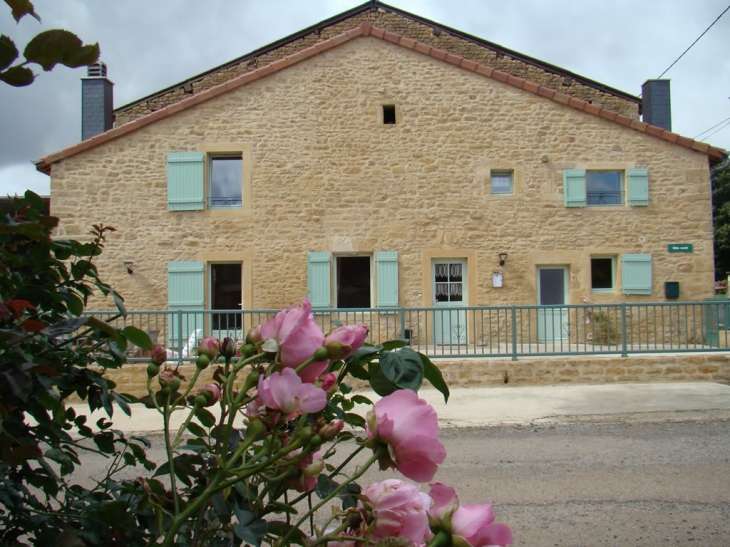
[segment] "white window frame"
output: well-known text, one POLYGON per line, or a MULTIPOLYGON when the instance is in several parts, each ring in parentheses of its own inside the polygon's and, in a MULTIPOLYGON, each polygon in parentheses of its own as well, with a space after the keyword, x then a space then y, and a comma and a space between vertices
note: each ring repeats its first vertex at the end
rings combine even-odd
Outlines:
POLYGON ((591 293, 615 293, 617 285, 617 255, 596 255, 590 257, 590 263, 589 280, 591 289, 591 293), (593 288, 593 259, 611 259, 611 278, 612 288, 593 288))

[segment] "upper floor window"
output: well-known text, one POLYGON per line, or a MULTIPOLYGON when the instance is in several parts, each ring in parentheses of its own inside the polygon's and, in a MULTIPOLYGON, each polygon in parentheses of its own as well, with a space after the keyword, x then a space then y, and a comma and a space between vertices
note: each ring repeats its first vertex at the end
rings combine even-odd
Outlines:
POLYGON ((513 172, 509 171, 492 171, 490 176, 491 180, 490 182, 491 186, 491 194, 514 194, 513 176, 513 172))
POLYGON ((565 207, 606 206, 619 206, 627 204, 631 206, 649 206, 649 183, 648 170, 644 168, 633 168, 625 170, 601 170, 567 169, 563 171, 563 185, 564 203, 565 207))
POLYGON ((240 207, 242 203, 243 175, 243 162, 240 154, 232 154, 230 155, 211 155, 209 166, 209 205, 212 208, 223 207, 240 207))

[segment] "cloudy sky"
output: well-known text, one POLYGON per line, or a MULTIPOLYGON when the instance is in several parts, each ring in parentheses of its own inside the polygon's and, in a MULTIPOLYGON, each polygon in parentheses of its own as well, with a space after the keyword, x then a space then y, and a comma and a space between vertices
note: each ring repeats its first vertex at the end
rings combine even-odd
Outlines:
MULTIPOLYGON (((32 0, 43 23, 26 16, 17 26, 3 2, 1 6, 0 33, 10 36, 21 49, 30 38, 44 29, 65 28, 76 33, 86 44, 98 41, 114 87, 115 106, 120 106, 195 75, 360 4, 365 0, 32 0)), ((638 96, 643 81, 658 77, 727 7, 730 0, 390 0, 390 5, 477 36, 638 96)), ((80 141, 80 79, 86 71, 57 67, 53 72, 40 74, 32 86, 15 90, 0 82, 0 195, 21 193, 27 188, 48 195, 50 178, 36 172, 31 161, 80 141)), ((730 150, 730 10, 714 26, 664 77, 671 78, 673 130, 684 135, 730 150)))

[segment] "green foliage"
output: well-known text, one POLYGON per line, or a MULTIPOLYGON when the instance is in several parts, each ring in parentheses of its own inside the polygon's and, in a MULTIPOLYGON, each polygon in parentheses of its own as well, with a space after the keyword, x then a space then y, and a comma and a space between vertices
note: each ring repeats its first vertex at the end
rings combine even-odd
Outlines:
MULTIPOLYGON (((29 85, 35 80, 35 73, 25 65, 32 63, 40 65, 44 71, 51 71, 58 63, 73 68, 90 65, 98 61, 100 53, 99 44, 86 45, 72 32, 61 29, 52 29, 40 33, 30 40, 23 52, 25 59, 21 64, 11 65, 19 58, 19 51, 12 39, 5 35, 0 35, 0 80, 11 86, 20 87, 29 85)), ((30 15, 40 22, 40 18, 35 12, 32 3, 28 0, 4 0, 11 8, 14 19, 18 22, 26 15, 30 15)))
POLYGON ((42 199, 28 190, 23 199, 14 199, 14 215, 8 215, 0 227, 0 478, 0 545, 22 545, 26 541, 51 545, 62 532, 83 538, 87 543, 103 545, 110 534, 126 534, 128 503, 120 504, 121 486, 110 478, 120 469, 138 464, 149 469, 154 466, 145 456, 146 441, 139 438, 127 439, 102 417, 91 429, 84 415, 79 416, 64 404, 72 395, 88 402, 90 412, 102 408, 111 418, 115 403, 128 414, 127 399, 114 391, 114 383, 104 378, 103 370, 123 365, 128 339, 141 346, 152 347, 149 337, 138 329, 128 327, 121 331, 96 318, 82 313, 92 293, 113 297, 121 307, 121 298, 99 278, 93 259, 102 252, 106 236, 113 228, 94 225, 91 242, 86 243, 52 239, 52 232, 59 220, 42 213, 44 205, 42 199), (92 490, 69 485, 67 481, 80 464, 79 454, 87 449, 112 457, 106 477, 92 490))
POLYGON ((712 173, 712 188, 714 235, 715 267, 715 280, 726 280, 730 269, 730 162, 726 162, 726 164, 712 173))

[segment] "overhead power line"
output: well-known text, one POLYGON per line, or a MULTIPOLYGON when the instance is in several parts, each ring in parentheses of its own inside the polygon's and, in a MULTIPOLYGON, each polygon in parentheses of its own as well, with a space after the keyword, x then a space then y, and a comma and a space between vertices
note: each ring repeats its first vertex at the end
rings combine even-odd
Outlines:
POLYGON ((658 80, 671 69, 691 48, 711 29, 728 10, 730 10, 730 5, 729 5, 705 30, 668 68, 663 72, 659 75, 658 80))
POLYGON ((716 130, 702 139, 707 140, 715 134, 729 126, 730 126, 730 118, 728 118, 727 123, 726 123, 722 126, 716 130))
POLYGON ((726 122, 730 121, 730 117, 727 118, 700 133, 696 136, 693 138, 695 139, 699 138, 702 135, 709 132, 710 131, 723 124, 726 122))

